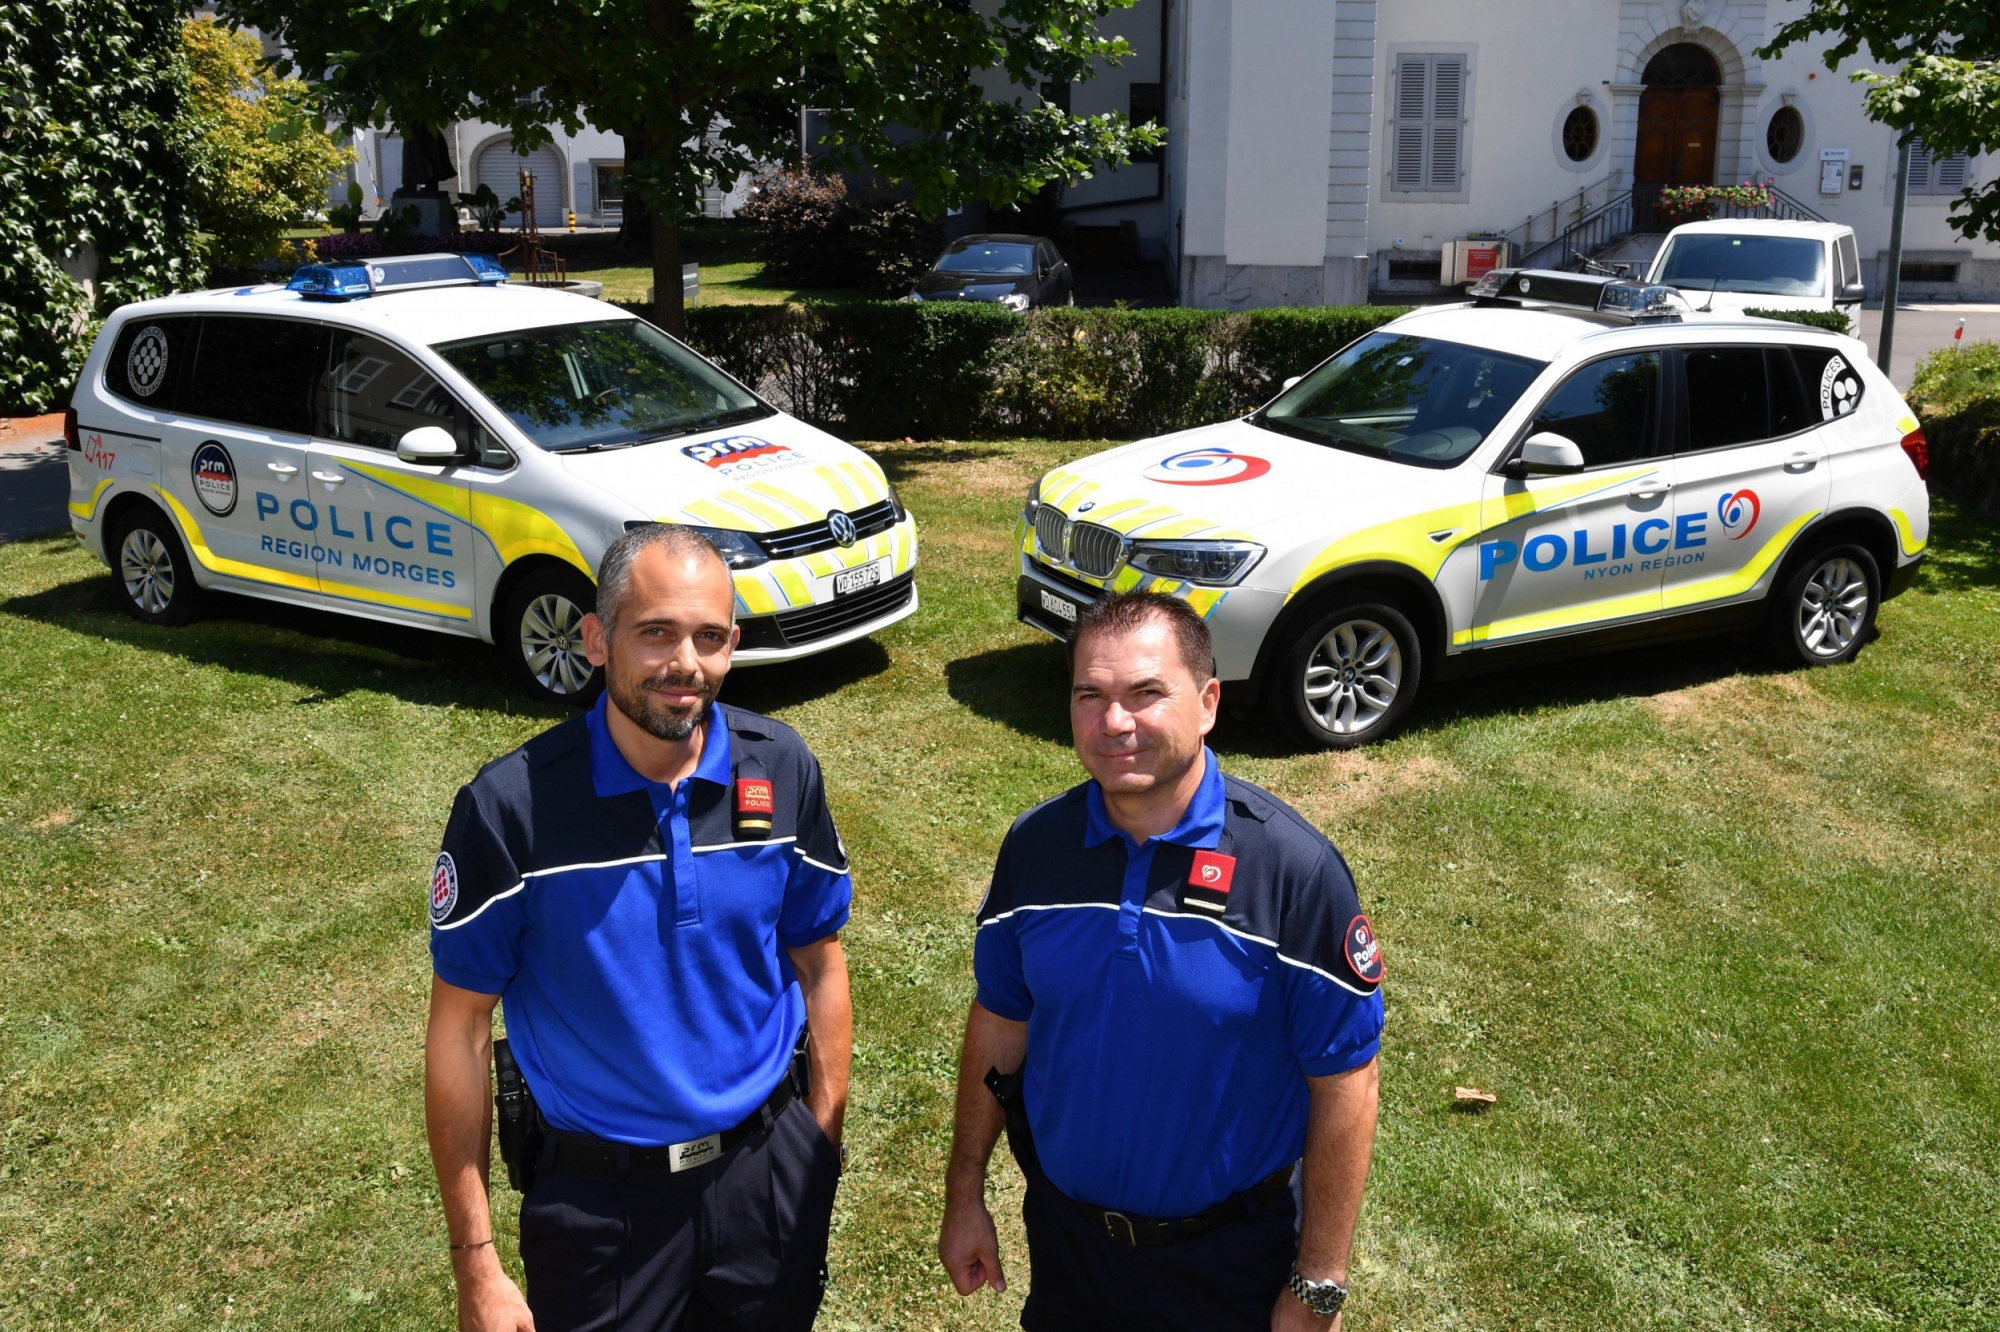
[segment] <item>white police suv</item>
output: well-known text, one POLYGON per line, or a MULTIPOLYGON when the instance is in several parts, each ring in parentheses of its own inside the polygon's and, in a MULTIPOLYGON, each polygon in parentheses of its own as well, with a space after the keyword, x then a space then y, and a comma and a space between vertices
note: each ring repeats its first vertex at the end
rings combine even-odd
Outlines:
POLYGON ((1482 278, 1471 303, 1429 308, 1399 318, 1342 349, 1250 416, 1107 451, 1051 471, 1031 489, 1019 534, 1018 616, 1057 636, 1105 589, 1153 588, 1186 598, 1211 624, 1221 678, 1250 682, 1276 721, 1308 742, 1343 749, 1388 735, 1426 681, 1612 645, 1749 629, 1795 664, 1845 662, 1869 639, 1879 603, 1909 586, 1929 539, 1925 439, 1907 405, 1854 339, 1772 320, 1694 316, 1671 289, 1569 274, 1506 270, 1482 278))
POLYGON ((556 700, 588 697, 597 679, 582 650, 579 623, 594 601, 593 572, 610 542, 634 525, 663 520, 701 527, 733 567, 743 664, 790 660, 870 634, 916 611, 917 528, 877 464, 857 449, 778 411, 682 344, 615 307, 581 296, 506 284, 504 268, 483 256, 436 254, 302 268, 290 283, 167 297, 128 306, 112 315, 85 364, 68 419, 72 528, 110 566, 126 609, 143 620, 174 624, 194 616, 204 590, 232 591, 498 642, 530 691, 556 700))

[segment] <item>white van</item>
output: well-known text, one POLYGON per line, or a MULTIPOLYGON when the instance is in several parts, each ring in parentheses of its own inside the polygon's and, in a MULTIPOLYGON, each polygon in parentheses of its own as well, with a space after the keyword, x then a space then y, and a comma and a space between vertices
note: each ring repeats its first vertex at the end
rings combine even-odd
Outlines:
POLYGON ((1646 278, 1647 283, 1677 287, 1697 311, 1739 315, 1748 309, 1851 311, 1865 298, 1853 229, 1836 223, 1746 219, 1706 221, 1682 225, 1669 233, 1646 278))

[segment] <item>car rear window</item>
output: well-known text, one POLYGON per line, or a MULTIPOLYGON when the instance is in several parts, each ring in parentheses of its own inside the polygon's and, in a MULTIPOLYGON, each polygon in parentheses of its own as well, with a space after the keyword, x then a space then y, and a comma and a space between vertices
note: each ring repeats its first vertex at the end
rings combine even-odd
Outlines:
POLYGON ((1853 411, 1861 400, 1864 390, 1862 377, 1837 348, 1822 346, 1795 346, 1791 350, 1806 400, 1806 409, 1822 421, 1830 421, 1853 411))
POLYGON ((307 435, 311 429, 311 392, 326 362, 326 332, 321 326, 294 320, 229 316, 205 316, 193 370, 181 384, 181 411, 191 415, 284 434, 307 435))
POLYGON ((104 367, 104 385, 113 394, 140 407, 163 412, 177 411, 177 382, 192 359, 200 321, 190 316, 159 318, 145 317, 130 319, 121 330, 104 367))

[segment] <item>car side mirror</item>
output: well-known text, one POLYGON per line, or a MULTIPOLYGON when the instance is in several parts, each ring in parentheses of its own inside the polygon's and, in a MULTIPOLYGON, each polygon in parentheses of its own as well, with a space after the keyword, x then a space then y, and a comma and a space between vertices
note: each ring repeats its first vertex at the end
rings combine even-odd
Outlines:
POLYGON ((1579 446, 1568 438, 1552 432, 1539 432, 1525 440, 1520 451, 1508 468, 1512 475, 1542 475, 1573 473, 1583 470, 1585 462, 1579 446))
POLYGON ((1842 287, 1839 299, 1843 302, 1859 302, 1865 299, 1866 293, 1865 285, 1860 282, 1851 282, 1842 287))
POLYGON ((1286 378, 1283 382, 1282 391, 1288 391, 1299 383, 1304 376, 1296 375, 1286 378))
POLYGON ((415 464, 443 465, 457 460, 460 454, 459 446, 451 433, 440 426, 422 426, 409 431, 400 438, 396 455, 403 461, 415 464))

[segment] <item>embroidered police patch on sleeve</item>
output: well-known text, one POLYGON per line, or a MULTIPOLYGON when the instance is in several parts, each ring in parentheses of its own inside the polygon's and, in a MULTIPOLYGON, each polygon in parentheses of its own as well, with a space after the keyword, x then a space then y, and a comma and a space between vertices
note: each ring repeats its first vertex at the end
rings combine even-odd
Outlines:
POLYGON ((1344 952, 1350 968, 1359 979, 1370 985, 1379 984, 1384 974, 1383 951, 1365 915, 1357 915, 1348 925, 1344 941, 1344 952))
POLYGON ((1196 850, 1183 895, 1184 906, 1219 916, 1226 912, 1236 861, 1234 857, 1206 850, 1196 850))
POLYGON ((448 919, 456 905, 459 893, 459 883, 454 859, 449 852, 441 851, 436 860, 430 886, 430 914, 433 925, 441 925, 448 919))

